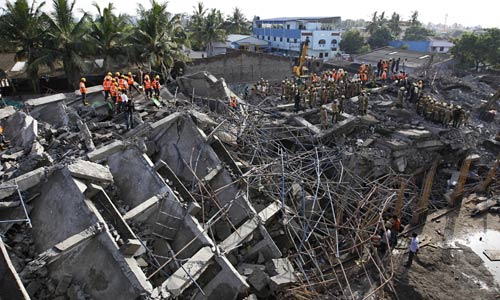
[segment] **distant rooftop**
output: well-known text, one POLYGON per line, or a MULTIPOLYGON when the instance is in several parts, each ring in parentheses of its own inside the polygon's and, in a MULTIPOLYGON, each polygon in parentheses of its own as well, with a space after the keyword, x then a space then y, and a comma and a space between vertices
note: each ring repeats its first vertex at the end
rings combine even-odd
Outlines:
POLYGON ((340 16, 336 16, 336 17, 331 16, 329 17, 290 17, 274 18, 255 20, 258 22, 276 22, 297 21, 322 21, 326 22, 335 20, 339 20, 341 18, 340 16))
POLYGON ((380 48, 368 53, 360 55, 355 56, 355 62, 360 63, 367 63, 376 64, 380 60, 385 60, 401 58, 401 63, 406 57, 407 61, 407 67, 411 68, 415 68, 420 67, 428 63, 432 55, 433 57, 432 64, 441 62, 450 58, 450 55, 443 53, 429 53, 429 54, 420 52, 390 47, 386 47, 380 48))

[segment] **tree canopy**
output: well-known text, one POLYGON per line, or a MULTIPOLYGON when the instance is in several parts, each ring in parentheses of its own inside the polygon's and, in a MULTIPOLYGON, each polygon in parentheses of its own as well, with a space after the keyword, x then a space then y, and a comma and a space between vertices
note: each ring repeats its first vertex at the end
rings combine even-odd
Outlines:
POLYGON ((349 30, 342 34, 342 38, 340 43, 339 45, 341 50, 349 54, 355 54, 360 53, 361 50, 364 44, 364 38, 362 37, 360 32, 356 30, 349 30))
POLYGON ((482 34, 474 33, 465 33, 459 38, 454 40, 454 46, 451 50, 452 55, 459 60, 460 63, 465 67, 474 67, 477 71, 481 65, 489 64, 496 68, 500 67, 500 29, 496 28, 486 29, 486 32, 482 34))

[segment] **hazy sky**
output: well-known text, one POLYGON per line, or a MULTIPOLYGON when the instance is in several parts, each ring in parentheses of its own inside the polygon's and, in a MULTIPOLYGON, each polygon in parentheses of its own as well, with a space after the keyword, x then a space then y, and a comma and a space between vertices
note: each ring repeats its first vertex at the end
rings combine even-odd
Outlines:
MULTIPOLYGON (((322 0, 316 1, 278 0, 203 0, 206 7, 220 9, 224 14, 229 14, 237 5, 249 20, 255 15, 262 18, 315 16, 339 16, 343 19, 369 19, 374 11, 385 12, 389 16, 396 10, 405 20, 409 18, 413 10, 418 10, 421 22, 444 23, 447 14, 447 25, 458 23, 467 26, 481 25, 483 27, 500 27, 499 4, 495 5, 496 1, 488 0, 479 0, 464 2, 447 0, 443 1, 436 0, 402 1, 394 1, 390 0, 380 1, 368 0, 342 1, 322 0)), ((170 0, 169 5, 169 11, 176 13, 191 13, 198 0, 170 0)), ((135 15, 136 11, 136 4, 141 2, 144 6, 149 7, 149 0, 138 1, 134 0, 123 0, 119 1, 112 1, 119 12, 135 15)), ((95 13, 95 9, 91 3, 96 2, 101 6, 106 6, 109 1, 101 0, 76 0, 76 7, 95 13)), ((4 7, 7 0, 0 0, 0 7, 4 7)), ((47 0, 46 7, 52 7, 52 0, 47 0)))

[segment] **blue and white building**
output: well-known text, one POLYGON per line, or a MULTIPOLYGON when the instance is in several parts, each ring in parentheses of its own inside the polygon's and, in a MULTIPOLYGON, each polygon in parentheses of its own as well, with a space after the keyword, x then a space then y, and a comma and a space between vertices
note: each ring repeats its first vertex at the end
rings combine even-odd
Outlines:
POLYGON ((340 51, 339 46, 342 32, 340 28, 341 17, 308 17, 261 19, 256 17, 253 22, 253 36, 259 39, 269 42, 269 46, 272 52, 277 52, 286 55, 294 56, 300 54, 300 46, 302 42, 309 38, 309 47, 307 52, 307 56, 328 60, 334 57, 340 51))

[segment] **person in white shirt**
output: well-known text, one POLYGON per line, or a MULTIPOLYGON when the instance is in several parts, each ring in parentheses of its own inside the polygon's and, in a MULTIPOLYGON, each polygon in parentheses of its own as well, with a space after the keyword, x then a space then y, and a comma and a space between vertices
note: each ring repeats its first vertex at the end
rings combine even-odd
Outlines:
POLYGON ((419 241, 417 235, 417 233, 413 232, 411 241, 409 247, 409 255, 408 260, 406 266, 409 267, 411 266, 413 259, 413 258, 417 253, 419 249, 419 241))

